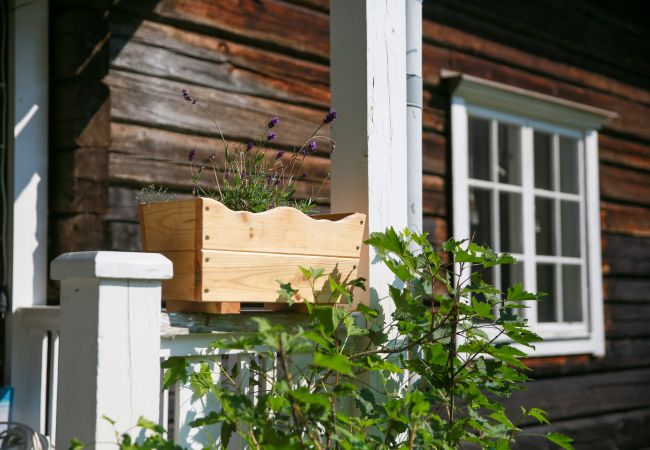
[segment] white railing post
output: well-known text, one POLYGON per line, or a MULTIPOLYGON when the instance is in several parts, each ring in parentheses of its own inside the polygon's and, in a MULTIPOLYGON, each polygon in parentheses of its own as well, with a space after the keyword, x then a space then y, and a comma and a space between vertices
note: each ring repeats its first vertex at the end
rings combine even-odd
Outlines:
MULTIPOLYGON (((338 145, 331 161, 331 204, 334 212, 353 211, 368 213, 367 232, 384 231, 389 225, 401 230, 407 226, 407 184, 406 65, 405 0, 331 0, 330 5, 331 74, 332 104, 341 114, 333 126, 333 136, 338 145)), ((368 264, 373 261, 373 254, 364 247, 358 275, 368 278, 370 300, 374 303, 386 296, 388 285, 395 277, 382 264, 368 264)), ((384 302, 385 313, 390 313, 389 302, 384 302)))
POLYGON ((155 421, 159 414, 160 382, 160 331, 161 281, 172 277, 172 263, 160 254, 116 252, 80 252, 61 255, 51 263, 51 278, 61 281, 61 310, 57 421, 57 447, 66 448, 73 437, 97 447, 107 447, 116 440, 112 426, 101 417, 106 416, 117 421, 115 428, 119 431, 125 431, 136 423, 139 415, 155 421))

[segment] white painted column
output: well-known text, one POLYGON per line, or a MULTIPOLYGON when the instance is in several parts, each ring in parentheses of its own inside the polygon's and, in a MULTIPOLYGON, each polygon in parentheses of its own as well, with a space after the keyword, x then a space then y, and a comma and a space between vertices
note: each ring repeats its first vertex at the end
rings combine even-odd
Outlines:
MULTIPOLYGON (((333 136, 338 144, 332 158, 331 201, 334 212, 353 211, 368 213, 367 232, 384 231, 389 225, 401 230, 407 226, 407 194, 405 16, 405 0, 331 0, 330 5, 331 75, 332 104, 340 113, 333 126, 333 136)), ((394 276, 380 264, 369 264, 374 255, 364 246, 359 274, 368 279, 371 304, 387 295, 387 284, 393 282, 394 276)))
POLYGON ((15 313, 19 308, 46 304, 47 270, 48 125, 48 64, 49 30, 48 0, 24 1, 10 0, 8 4, 9 22, 9 82, 10 116, 8 121, 9 147, 7 172, 9 176, 7 198, 8 204, 4 207, 6 214, 6 261, 7 273, 2 276, 1 284, 8 285, 10 303, 7 311, 6 348, 7 354, 6 381, 14 387, 14 402, 13 419, 27 424, 40 431, 45 431, 45 390, 35 379, 46 372, 46 355, 47 343, 44 333, 29 332, 16 319, 15 313))
POLYGON ((73 437, 85 443, 98 443, 95 447, 114 448, 115 435, 112 427, 102 416, 117 420, 116 429, 122 432, 135 425, 140 416, 156 421, 159 416, 160 384, 160 330, 161 280, 172 278, 172 263, 160 254, 119 252, 80 252, 61 255, 51 263, 51 278, 61 281, 61 311, 57 422, 57 447, 66 448, 73 437))
POLYGON ((423 232, 423 200, 422 161, 423 157, 422 132, 423 89, 422 68, 422 0, 406 0, 406 62, 407 70, 406 74, 407 82, 407 148, 408 208, 408 228, 417 232, 423 232))

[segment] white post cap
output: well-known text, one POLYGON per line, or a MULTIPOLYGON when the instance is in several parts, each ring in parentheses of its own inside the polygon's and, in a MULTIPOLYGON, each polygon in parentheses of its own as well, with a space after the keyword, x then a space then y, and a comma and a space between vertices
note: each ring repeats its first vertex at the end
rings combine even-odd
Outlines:
POLYGON ((54 280, 89 278, 157 280, 169 279, 173 278, 173 266, 171 261, 162 255, 157 253, 124 252, 104 251, 67 252, 54 259, 51 264, 50 277, 54 280))

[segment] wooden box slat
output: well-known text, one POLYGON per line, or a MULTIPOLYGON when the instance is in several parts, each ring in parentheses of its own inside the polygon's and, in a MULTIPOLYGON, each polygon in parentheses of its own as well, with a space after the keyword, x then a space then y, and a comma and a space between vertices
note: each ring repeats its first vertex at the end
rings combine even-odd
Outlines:
POLYGON ((206 301, 274 302, 284 301, 278 297, 279 281, 290 282, 294 289, 298 289, 301 297, 307 301, 326 301, 327 276, 318 279, 315 286, 317 291, 324 291, 319 299, 314 299, 308 283, 300 272, 300 267, 324 268, 326 274, 331 274, 336 279, 342 280, 354 278, 357 272, 358 258, 338 258, 322 256, 223 251, 203 250, 201 300, 206 301))
MULTIPOLYGON (((304 300, 322 302, 327 300, 327 290, 318 299, 314 299, 309 285, 300 271, 300 267, 322 268, 342 281, 356 276, 365 223, 365 215, 356 213, 328 215, 310 217, 293 208, 281 207, 262 213, 235 212, 215 200, 198 198, 187 200, 140 205, 142 243, 145 251, 158 252, 169 258, 174 266, 174 279, 163 281, 163 298, 176 308, 182 308, 189 302, 258 302, 271 303, 282 302, 278 295, 279 281, 290 282, 304 300)), ((327 287, 327 276, 319 279, 316 287, 318 291, 327 287)))

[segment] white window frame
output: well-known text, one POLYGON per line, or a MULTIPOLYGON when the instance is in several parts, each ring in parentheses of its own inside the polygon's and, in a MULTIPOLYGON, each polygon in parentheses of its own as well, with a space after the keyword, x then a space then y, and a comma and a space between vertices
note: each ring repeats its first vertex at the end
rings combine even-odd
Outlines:
MULTIPOLYGON (((559 135, 578 139, 581 162, 579 166, 581 188, 578 194, 553 193, 553 198, 565 197, 580 201, 581 229, 581 263, 583 268, 582 285, 584 302, 582 323, 537 323, 536 303, 532 302, 528 315, 532 328, 544 338, 544 342, 537 343, 535 350, 525 349, 530 356, 547 356, 581 354, 605 355, 604 321, 602 291, 601 246, 598 161, 598 129, 604 121, 615 116, 612 112, 454 72, 442 71, 442 77, 451 79, 454 88, 451 101, 451 123, 453 224, 454 236, 458 239, 468 238, 470 226, 469 213, 469 187, 483 187, 495 189, 497 181, 482 181, 469 178, 468 122, 470 116, 489 119, 493 128, 497 121, 521 127, 522 184, 509 186, 498 183, 499 192, 511 190, 522 194, 523 255, 525 289, 536 290, 536 261, 548 258, 535 255, 534 222, 534 196, 543 192, 533 186, 533 178, 525 175, 533 173, 533 131, 538 130, 553 134, 555 152, 559 135)), ((553 255, 549 260, 575 259, 553 255)))

